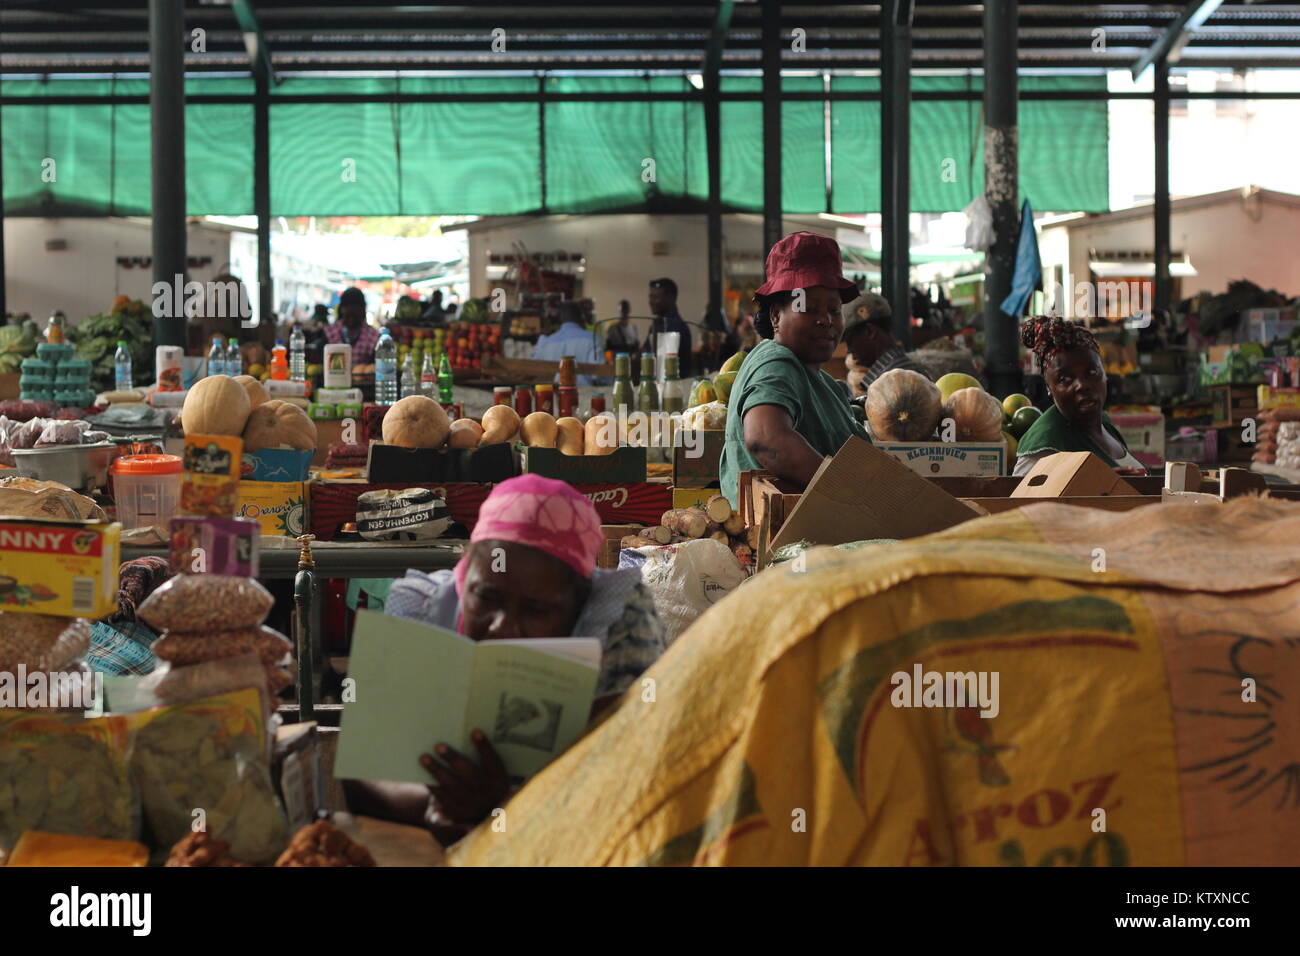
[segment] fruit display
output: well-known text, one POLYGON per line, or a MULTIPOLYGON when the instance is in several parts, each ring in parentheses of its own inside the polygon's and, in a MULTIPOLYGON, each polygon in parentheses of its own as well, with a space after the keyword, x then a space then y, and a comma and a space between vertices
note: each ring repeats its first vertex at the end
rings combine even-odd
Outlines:
POLYGON ((997 399, 977 385, 955 390, 944 405, 943 415, 955 421, 956 441, 967 442, 992 441, 1000 439, 1002 435, 1003 410, 997 399))
POLYGON ((983 389, 978 380, 971 376, 963 373, 948 373, 937 380, 935 384, 939 389, 942 401, 946 404, 955 392, 961 389, 970 388, 983 389))
POLYGON ((1016 439, 1022 438, 1032 425, 1038 420, 1042 413, 1036 408, 1031 405, 1017 409, 1011 417, 1010 432, 1016 439))
POLYGON ((866 415, 875 436, 886 441, 925 441, 930 439, 943 413, 943 405, 939 388, 921 373, 904 369, 894 369, 884 373, 869 386, 866 404, 866 415))
POLYGON ((394 324, 388 327, 398 347, 398 366, 402 368, 408 355, 412 355, 417 374, 421 370, 424 354, 431 354, 435 367, 445 352, 453 369, 479 369, 483 359, 501 355, 501 328, 497 324, 461 321, 442 327, 426 329, 394 324))

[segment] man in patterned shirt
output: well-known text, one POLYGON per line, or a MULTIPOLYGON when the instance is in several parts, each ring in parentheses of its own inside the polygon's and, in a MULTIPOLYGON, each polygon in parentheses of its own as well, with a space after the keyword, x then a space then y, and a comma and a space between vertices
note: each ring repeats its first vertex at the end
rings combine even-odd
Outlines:
POLYGON ((929 375, 924 367, 911 359, 892 333, 892 311, 887 299, 872 293, 865 293, 844 307, 845 323, 843 339, 848 349, 846 364, 849 370, 847 379, 855 396, 865 396, 868 386, 886 372, 895 369, 906 369, 929 375))
POLYGON ((379 331, 366 322, 366 303, 364 293, 356 287, 350 287, 341 294, 338 306, 338 321, 325 327, 325 335, 329 343, 352 345, 352 361, 354 365, 373 363, 374 351, 379 339, 379 331))

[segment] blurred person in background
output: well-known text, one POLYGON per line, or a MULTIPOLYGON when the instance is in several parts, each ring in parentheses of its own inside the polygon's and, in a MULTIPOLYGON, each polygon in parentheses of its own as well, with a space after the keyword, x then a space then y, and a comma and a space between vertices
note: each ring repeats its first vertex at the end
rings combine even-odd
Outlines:
POLYGON ((616 354, 622 352, 632 355, 636 353, 639 347, 639 343, 636 329, 630 324, 630 303, 626 300, 620 300, 620 317, 610 326, 605 339, 605 349, 616 354))
POLYGON ((895 369, 906 369, 928 375, 926 369, 909 357, 907 352, 892 334, 892 310, 888 301, 879 295, 869 292, 863 294, 845 307, 845 324, 843 338, 848 350, 845 361, 848 371, 847 380, 855 397, 864 397, 870 384, 886 372, 895 369))
POLYGON ((366 322, 366 302, 364 294, 359 288, 349 287, 340 296, 337 312, 337 321, 325 327, 326 337, 331 344, 348 344, 352 346, 352 364, 368 364, 374 362, 374 351, 379 339, 379 331, 366 322))
POLYGON ((678 309, 678 286, 672 278, 653 279, 649 284, 648 305, 655 318, 645 344, 645 350, 658 357, 658 335, 665 332, 676 332, 679 336, 679 374, 684 379, 691 377, 693 367, 690 331, 678 309))
MULTIPOLYGON (((557 319, 552 325, 550 334, 541 336, 533 348, 532 359, 540 361, 549 361, 558 364, 563 357, 572 356, 578 364, 603 364, 603 357, 598 348, 595 337, 584 325, 585 317, 578 303, 566 300, 559 303, 557 319)), ((577 380, 579 386, 591 386, 595 380, 590 375, 580 375, 577 380)))

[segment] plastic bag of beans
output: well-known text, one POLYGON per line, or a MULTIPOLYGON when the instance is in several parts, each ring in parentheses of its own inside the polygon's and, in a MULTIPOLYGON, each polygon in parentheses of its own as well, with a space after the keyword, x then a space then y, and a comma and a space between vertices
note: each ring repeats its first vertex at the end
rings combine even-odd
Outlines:
POLYGON ((249 629, 259 626, 273 607, 274 601, 270 593, 257 581, 244 577, 207 574, 184 574, 173 577, 152 593, 138 608, 139 616, 156 629, 182 633, 200 633, 249 629))

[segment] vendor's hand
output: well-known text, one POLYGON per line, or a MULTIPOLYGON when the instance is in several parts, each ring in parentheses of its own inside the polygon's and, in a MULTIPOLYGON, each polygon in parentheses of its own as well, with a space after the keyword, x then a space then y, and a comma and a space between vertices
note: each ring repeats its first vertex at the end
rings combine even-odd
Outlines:
POLYGON ((430 786, 432 807, 444 819, 458 824, 473 825, 483 820, 496 808, 502 805, 510 787, 510 782, 501 759, 484 734, 476 728, 471 735, 479 756, 479 766, 444 743, 435 745, 435 753, 442 762, 427 754, 421 756, 421 764, 438 783, 430 786))

